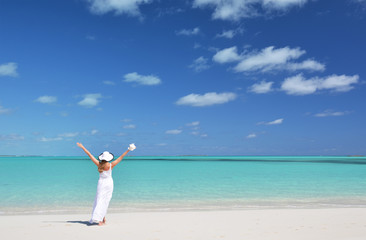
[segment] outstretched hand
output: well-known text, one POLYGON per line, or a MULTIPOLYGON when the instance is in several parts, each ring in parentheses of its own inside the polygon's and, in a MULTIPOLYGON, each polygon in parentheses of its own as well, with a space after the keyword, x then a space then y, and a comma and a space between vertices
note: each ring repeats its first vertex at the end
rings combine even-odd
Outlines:
POLYGON ((83 145, 81 143, 77 142, 77 146, 81 148, 83 148, 83 145))
POLYGON ((129 145, 128 150, 131 151, 135 150, 136 148, 135 144, 133 143, 129 145))

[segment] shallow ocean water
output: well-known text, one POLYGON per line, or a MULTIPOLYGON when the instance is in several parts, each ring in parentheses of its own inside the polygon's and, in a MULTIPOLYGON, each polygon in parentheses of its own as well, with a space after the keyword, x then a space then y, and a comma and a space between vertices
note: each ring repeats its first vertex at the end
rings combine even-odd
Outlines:
MULTIPOLYGON (((114 190, 109 212, 121 212, 126 211, 183 210, 197 209, 201 210, 224 209, 271 208, 286 207, 296 208, 319 207, 366 207, 366 157, 314 156, 216 156, 209 157, 183 156, 181 157, 127 157, 113 170, 114 190)), ((83 212, 91 211, 99 174, 94 164, 86 157, 0 157, 0 166, 3 170, 0 176, 0 214, 83 212)))

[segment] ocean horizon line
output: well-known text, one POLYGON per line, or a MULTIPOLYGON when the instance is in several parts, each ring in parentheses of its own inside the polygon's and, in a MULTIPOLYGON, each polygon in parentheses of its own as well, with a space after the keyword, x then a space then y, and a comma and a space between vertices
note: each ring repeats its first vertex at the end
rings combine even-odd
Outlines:
MULTIPOLYGON (((358 154, 352 155, 319 155, 272 155, 268 154, 258 155, 203 155, 198 154, 196 155, 132 155, 126 156, 126 158, 135 157, 366 157, 366 155, 358 154)), ((1 155, 0 153, 0 157, 85 157, 85 155, 30 155, 25 154, 20 155, 14 154, 7 154, 1 155)))

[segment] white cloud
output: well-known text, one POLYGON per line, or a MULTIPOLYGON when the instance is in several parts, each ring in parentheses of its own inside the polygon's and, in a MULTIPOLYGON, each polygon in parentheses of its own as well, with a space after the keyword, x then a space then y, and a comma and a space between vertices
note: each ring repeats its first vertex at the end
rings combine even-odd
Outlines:
POLYGON ((139 5, 146 4, 152 2, 152 0, 87 0, 90 4, 90 11, 95 14, 104 14, 109 12, 113 12, 117 15, 125 14, 133 16, 140 16, 141 14, 140 15, 139 5))
POLYGON ((92 41, 96 39, 96 37, 91 35, 87 35, 86 38, 87 40, 91 40, 92 41))
POLYGON ((339 92, 345 92, 350 90, 353 89, 353 88, 352 84, 354 84, 358 83, 359 77, 358 75, 351 76, 341 75, 332 75, 322 79, 319 79, 319 89, 330 89, 339 92))
POLYGON ((127 82, 133 82, 142 85, 156 85, 161 84, 162 81, 157 77, 153 75, 149 75, 143 76, 145 75, 139 75, 138 73, 134 72, 133 73, 129 73, 125 75, 124 76, 124 81, 127 82))
POLYGON ((212 15, 213 19, 218 19, 236 21, 240 20, 242 18, 248 18, 261 16, 270 14, 275 11, 285 11, 292 7, 297 6, 301 6, 307 2, 307 0, 194 0, 193 7, 200 7, 202 8, 207 7, 215 9, 212 15))
POLYGON ((129 124, 122 127, 125 129, 135 129, 136 127, 137 126, 133 124, 129 124))
POLYGON ((200 29, 201 28, 197 27, 193 29, 183 29, 179 31, 176 31, 176 35, 182 35, 186 36, 197 35, 200 33, 200 29))
POLYGON ((64 139, 61 137, 49 138, 43 137, 39 139, 39 141, 44 142, 45 142, 60 141, 64 139))
POLYGON ((344 112, 330 110, 326 110, 320 113, 315 114, 314 116, 317 117, 324 117, 339 116, 343 116, 350 113, 347 111, 342 111, 344 112))
POLYGON ((25 138, 25 137, 18 134, 10 134, 6 135, 0 135, 0 141, 17 141, 24 140, 25 138))
POLYGON ((204 133, 201 133, 197 131, 192 131, 191 134, 195 136, 198 136, 202 138, 208 137, 208 134, 204 133))
POLYGON ((287 47, 275 49, 274 46, 271 46, 261 50, 259 53, 251 53, 247 55, 243 56, 243 60, 234 68, 237 72, 254 71, 263 71, 263 72, 281 68, 289 61, 293 59, 296 59, 305 54, 305 51, 298 48, 290 49, 292 48, 287 47))
POLYGON ((223 30, 221 34, 217 34, 216 37, 219 38, 225 38, 230 39, 234 38, 237 34, 242 34, 244 30, 242 30, 244 29, 240 27, 236 29, 227 30, 223 30))
POLYGON ((228 31, 224 31, 220 34, 217 34, 216 37, 221 38, 225 38, 232 39, 236 34, 234 30, 226 30, 228 31))
POLYGON ((289 48, 291 47, 276 48, 272 46, 267 47, 259 51, 245 52, 239 54, 236 46, 228 48, 218 51, 213 57, 213 61, 220 63, 239 62, 233 69, 237 72, 249 72, 258 71, 265 72, 277 70, 297 71, 301 70, 316 71, 325 71, 325 65, 314 60, 309 59, 301 62, 294 62, 306 53, 306 51, 299 48, 289 48))
POLYGON ((301 74, 291 77, 285 79, 281 86, 281 90, 285 91, 287 94, 292 95, 305 95, 315 93, 317 90, 317 81, 313 79, 307 80, 304 78, 302 74, 301 74))
POLYGON ((212 92, 207 93, 202 95, 198 94, 190 94, 179 99, 176 103, 178 105, 187 105, 196 107, 200 107, 226 103, 233 100, 237 97, 235 93, 228 92, 220 93, 212 92))
POLYGON ((272 89, 273 82, 269 82, 261 81, 260 83, 254 84, 249 88, 249 91, 252 92, 260 94, 267 93, 273 90, 272 89))
POLYGON ((60 114, 62 117, 66 117, 69 116, 69 113, 65 111, 61 111, 63 112, 60 112, 60 114))
POLYGON ((115 82, 111 81, 103 81, 103 84, 112 86, 116 85, 115 82))
POLYGON ((0 105, 0 115, 4 114, 8 114, 11 113, 12 110, 10 109, 4 108, 4 107, 0 105))
POLYGON ((235 46, 233 47, 228 48, 218 51, 213 57, 213 61, 220 63, 225 63, 238 61, 242 58, 238 55, 237 51, 237 47, 235 46))
POLYGON ((194 43, 194 44, 193 48, 196 49, 201 48, 201 44, 197 43, 194 43))
POLYGON ((265 8, 272 9, 276 9, 285 10, 290 7, 295 6, 300 6, 307 2, 307 0, 263 0, 262 3, 265 8))
POLYGON ((169 134, 176 135, 182 133, 182 130, 176 129, 172 129, 174 130, 168 130, 164 133, 169 134))
POLYGON ((208 59, 203 57, 204 56, 202 56, 198 58, 194 60, 194 61, 189 67, 193 69, 197 72, 200 72, 209 68, 210 68, 209 64, 208 63, 208 59))
POLYGON ((45 95, 46 96, 41 96, 36 99, 35 101, 41 103, 48 104, 55 103, 57 101, 57 97, 53 96, 49 96, 45 95))
POLYGON ((258 125, 278 125, 283 123, 284 119, 282 118, 278 119, 277 119, 273 121, 267 122, 260 122, 256 124, 258 125))
POLYGON ((165 143, 160 143, 155 145, 159 146, 167 146, 169 144, 165 143))
POLYGON ((94 107, 99 104, 99 99, 102 98, 102 95, 98 93, 94 94, 88 94, 84 95, 84 99, 79 102, 78 104, 84 107, 90 108, 94 107))
POLYGON ((314 60, 306 60, 300 63, 288 63, 287 66, 288 69, 293 71, 302 70, 322 71, 326 70, 325 69, 325 65, 318 62, 314 60))
POLYGON ((198 121, 193 121, 195 122, 187 123, 186 126, 194 127, 199 126, 200 122, 198 121))
POLYGON ((285 91, 288 95, 305 95, 314 93, 319 90, 329 90, 337 92, 344 92, 349 91, 355 87, 351 84, 355 84, 358 83, 359 77, 358 75, 349 76, 343 75, 332 75, 322 78, 317 77, 309 79, 305 79, 301 73, 297 75, 292 77, 286 78, 283 82, 281 86, 281 90, 285 91))
POLYGON ((94 128, 91 132, 91 135, 94 135, 98 133, 99 131, 95 129, 94 128))
POLYGON ((70 132, 72 133, 67 133, 59 134, 59 137, 71 138, 75 137, 79 135, 79 132, 72 132, 74 133, 70 132))
POLYGON ((366 7, 366 0, 349 0, 351 1, 357 3, 355 4, 360 4, 360 6, 362 10, 366 10, 366 8, 363 7, 366 7))
POLYGON ((11 62, 8 63, 0 65, 0 77, 3 76, 15 77, 18 76, 17 69, 18 66, 17 63, 11 62))
POLYGON ((252 133, 246 136, 248 137, 245 138, 252 139, 250 138, 255 138, 258 136, 254 133, 252 133))
POLYGON ((267 123, 266 125, 277 125, 282 124, 284 119, 280 118, 282 119, 277 119, 273 121, 267 123))

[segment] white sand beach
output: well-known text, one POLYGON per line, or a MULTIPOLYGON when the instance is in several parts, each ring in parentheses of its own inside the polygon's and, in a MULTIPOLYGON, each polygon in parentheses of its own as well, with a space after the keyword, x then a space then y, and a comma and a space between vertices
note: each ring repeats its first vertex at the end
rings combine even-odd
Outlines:
POLYGON ((81 215, 30 215, 0 216, 0 230, 2 239, 23 240, 38 239, 61 239, 102 239, 155 240, 185 240, 189 239, 198 240, 211 240, 218 239, 241 240, 318 240, 366 240, 366 208, 335 208, 333 209, 273 209, 251 210, 215 211, 165 212, 116 213, 107 215, 107 225, 100 227, 95 225, 91 226, 87 224, 89 214, 81 215))

